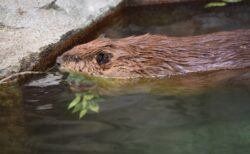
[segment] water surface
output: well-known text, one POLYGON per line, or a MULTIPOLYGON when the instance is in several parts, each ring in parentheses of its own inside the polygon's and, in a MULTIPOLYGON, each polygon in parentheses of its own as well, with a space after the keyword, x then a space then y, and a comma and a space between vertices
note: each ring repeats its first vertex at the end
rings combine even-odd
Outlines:
MULTIPOLYGON (((191 75, 158 81, 147 81, 133 89, 128 90, 120 87, 105 86, 100 88, 104 91, 99 94, 104 98, 104 102, 99 103, 100 107, 100 113, 89 112, 79 121, 77 113, 73 114, 66 108, 75 96, 65 81, 66 76, 55 70, 46 75, 37 77, 21 85, 16 85, 5 87, 0 87, 0 145, 1 153, 6 154, 18 153, 23 154, 66 154, 70 153, 103 154, 159 154, 163 153, 178 154, 206 154, 210 153, 221 154, 250 153, 250 70, 227 72, 196 75, 191 75)), ((104 33, 109 37, 116 38, 147 33, 158 34, 164 34, 174 36, 182 36, 195 35, 219 31, 250 27, 250 6, 248 2, 221 8, 203 9, 204 4, 191 4, 187 3, 178 5, 129 8, 125 10, 92 36, 104 33)))

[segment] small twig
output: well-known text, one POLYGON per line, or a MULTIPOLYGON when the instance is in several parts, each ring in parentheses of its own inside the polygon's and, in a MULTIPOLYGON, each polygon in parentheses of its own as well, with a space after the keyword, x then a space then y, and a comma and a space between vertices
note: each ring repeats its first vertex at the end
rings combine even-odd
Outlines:
POLYGON ((2 84, 6 84, 16 82, 19 80, 21 79, 19 78, 24 78, 28 76, 29 75, 45 74, 46 74, 46 72, 42 72, 30 71, 24 71, 26 72, 21 72, 13 74, 0 80, 0 85, 2 84))
POLYGON ((46 70, 46 72, 50 72, 52 70, 57 68, 59 66, 55 65, 51 67, 46 70))

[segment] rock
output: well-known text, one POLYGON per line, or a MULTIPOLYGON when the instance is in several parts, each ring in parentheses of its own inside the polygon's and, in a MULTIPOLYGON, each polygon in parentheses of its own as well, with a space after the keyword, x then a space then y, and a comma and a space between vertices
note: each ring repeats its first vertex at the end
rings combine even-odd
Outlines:
POLYGON ((133 6, 148 5, 162 4, 171 3, 186 2, 196 1, 199 2, 206 2, 209 0, 126 0, 126 4, 125 5, 129 6, 133 6))
POLYGON ((121 4, 122 0, 38 0, 34 1, 26 0, 20 1, 4 0, 0 0, 0 78, 2 78, 17 72, 32 70, 38 70, 44 67, 48 67, 49 63, 53 62, 56 55, 64 49, 73 44, 72 39, 74 35, 82 31, 92 24, 96 21, 113 11, 113 8, 117 8, 121 4))

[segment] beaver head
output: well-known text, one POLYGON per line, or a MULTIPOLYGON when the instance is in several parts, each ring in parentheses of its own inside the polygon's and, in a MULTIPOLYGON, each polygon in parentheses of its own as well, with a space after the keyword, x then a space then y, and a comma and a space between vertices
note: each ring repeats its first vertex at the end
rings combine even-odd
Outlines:
MULTIPOLYGON (((61 59, 60 64, 62 70, 74 72, 82 73, 90 75, 111 78, 130 78, 141 77, 154 76, 154 74, 158 76, 163 75, 164 66, 163 61, 165 61, 161 51, 159 48, 158 52, 152 52, 147 44, 150 42, 153 48, 153 41, 145 41, 145 40, 149 39, 150 35, 145 35, 142 37, 130 37, 122 39, 117 39, 99 38, 95 40, 85 44, 77 46, 63 54, 60 59, 61 59), (160 65, 162 67, 156 67, 160 65)), ((158 42, 157 38, 154 42, 158 42)))
POLYGON ((231 69, 249 67, 250 63, 249 43, 250 39, 250 30, 237 30, 230 32, 222 32, 198 36, 182 37, 171 37, 156 35, 149 35, 135 36, 119 39, 99 38, 88 43, 77 46, 62 55, 61 66, 62 70, 87 74, 93 76, 112 78, 125 78, 148 77, 154 77, 178 75, 193 72, 200 72, 224 69, 231 69))

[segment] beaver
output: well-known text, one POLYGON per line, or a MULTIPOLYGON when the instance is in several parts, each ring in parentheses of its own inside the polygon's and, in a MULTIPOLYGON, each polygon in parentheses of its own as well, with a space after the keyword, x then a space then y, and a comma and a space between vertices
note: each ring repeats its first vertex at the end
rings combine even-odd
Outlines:
POLYGON ((150 78, 183 75, 190 73, 232 69, 246 68, 250 66, 250 29, 241 29, 239 30, 220 32, 194 36, 183 37, 179 37, 156 35, 147 34, 139 36, 132 36, 120 39, 98 38, 97 39, 85 44, 79 45, 64 53, 60 58, 61 69, 65 71, 81 73, 96 77, 115 78, 150 78))

